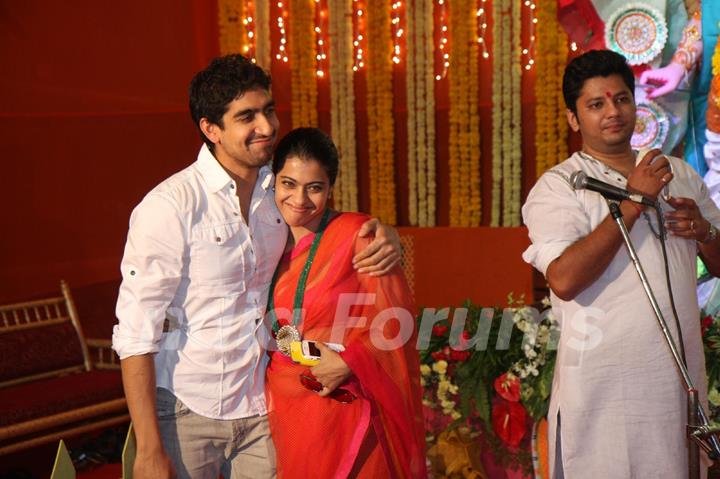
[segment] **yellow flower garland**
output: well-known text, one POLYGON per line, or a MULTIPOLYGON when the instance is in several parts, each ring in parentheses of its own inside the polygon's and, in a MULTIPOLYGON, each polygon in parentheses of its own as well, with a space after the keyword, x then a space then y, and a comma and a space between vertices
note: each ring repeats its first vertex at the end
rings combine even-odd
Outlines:
POLYGON ((243 24, 243 20, 246 16, 244 0, 218 0, 218 13, 219 35, 220 53, 223 55, 234 53, 239 53, 246 54, 250 47, 250 42, 247 36, 247 30, 243 24))
POLYGON ((493 58, 492 129, 493 161, 491 226, 517 226, 520 222, 521 152, 521 84, 520 45, 521 31, 520 16, 521 10, 520 0, 500 0, 493 3, 494 33, 493 58))
MULTIPOLYGON (((427 162, 426 192, 427 204, 425 219, 423 226, 435 226, 436 222, 436 152, 435 143, 436 139, 435 116, 435 104, 434 89, 435 85, 434 74, 434 44, 433 39, 434 5, 432 0, 425 0, 425 11, 422 17, 425 21, 424 32, 425 49, 424 60, 424 73, 418 69, 418 74, 422 74, 425 81, 425 94, 426 102, 425 115, 426 139, 427 151, 425 155, 427 162)), ((423 206, 421 203, 420 210, 422 219, 423 206)))
POLYGON ((417 156, 418 144, 418 126, 417 109, 415 97, 419 92, 415 85, 416 77, 416 56, 421 57, 415 52, 419 48, 416 44, 422 31, 424 21, 421 26, 416 24, 417 13, 424 0, 416 0, 413 10, 408 13, 407 20, 406 53, 406 69, 407 121, 408 177, 408 214, 410 226, 418 226, 418 164, 421 160, 417 156))
POLYGON ((428 226, 435 226, 435 129, 434 116, 435 104, 434 100, 432 16, 433 0, 416 0, 414 7, 407 16, 407 78, 408 128, 408 189, 409 219, 411 225, 428 226))
POLYGON ((330 22, 329 33, 332 43, 330 50, 331 114, 331 131, 338 150, 340 162, 339 174, 334 189, 335 196, 334 205, 337 209, 345 211, 354 211, 358 210, 357 197, 357 168, 355 135, 356 135, 354 102, 353 47, 352 0, 328 0, 330 22))
POLYGON ((370 186, 370 213, 389 225, 396 223, 396 211, 394 169, 394 135, 391 55, 393 46, 391 40, 390 3, 384 0, 367 0, 367 38, 368 42, 367 63, 367 98, 370 186))
POLYGON ((450 226, 476 226, 480 224, 481 218, 480 147, 480 130, 478 104, 479 78, 478 69, 478 46, 475 36, 476 29, 475 2, 468 0, 450 0, 450 34, 452 41, 452 51, 448 73, 450 106, 449 115, 449 138, 450 226))
POLYGON ((509 36, 509 28, 504 24, 506 15, 502 13, 505 1, 496 0, 492 4, 492 14, 494 21, 493 43, 492 108, 492 190, 491 195, 492 201, 490 226, 500 226, 501 184, 503 174, 502 165, 502 141, 503 117, 502 113, 503 105, 502 91, 504 82, 504 60, 505 56, 501 53, 506 49, 509 36))
POLYGON ((535 95, 536 99, 536 132, 535 136, 536 156, 536 174, 539 178, 545 171, 566 158, 568 153, 567 144, 568 126, 563 113, 565 109, 562 94, 562 73, 567 57, 567 38, 557 19, 557 2, 553 0, 536 0, 538 6, 536 10, 538 21, 535 65, 536 71, 535 95))
POLYGON ((711 62, 713 76, 710 87, 710 91, 708 97, 708 103, 706 115, 707 125, 707 129, 715 133, 720 133, 720 37, 714 49, 714 53, 711 62))
POLYGON ((521 186, 522 158, 522 134, 521 81, 522 77, 521 54, 522 44, 521 46, 522 29, 521 20, 522 16, 521 5, 522 0, 511 0, 511 7, 512 29, 510 56, 511 55, 510 71, 511 79, 509 93, 511 118, 509 122, 510 127, 509 134, 506 139, 506 147, 510 161, 510 173, 504 182, 504 207, 503 222, 504 226, 520 226, 521 186))
POLYGON ((290 0, 289 7, 289 26, 288 53, 291 69, 291 111, 293 128, 305 126, 317 127, 317 98, 315 32, 314 28, 315 4, 314 0, 290 0))

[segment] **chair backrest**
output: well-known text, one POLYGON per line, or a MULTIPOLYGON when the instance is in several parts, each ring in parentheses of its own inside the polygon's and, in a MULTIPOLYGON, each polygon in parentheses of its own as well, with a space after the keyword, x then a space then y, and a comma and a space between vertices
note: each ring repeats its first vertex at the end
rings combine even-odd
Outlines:
POLYGON ((132 421, 129 426, 128 431, 122 453, 122 479, 133 479, 133 470, 137 447, 132 421))
POLYGON ((70 455, 63 440, 60 440, 53 468, 50 479, 76 479, 76 471, 70 455))
POLYGON ((72 297, 68 286, 65 281, 61 281, 62 296, 0 306, 0 388, 16 384, 83 370, 89 371, 91 367, 88 351, 72 297))

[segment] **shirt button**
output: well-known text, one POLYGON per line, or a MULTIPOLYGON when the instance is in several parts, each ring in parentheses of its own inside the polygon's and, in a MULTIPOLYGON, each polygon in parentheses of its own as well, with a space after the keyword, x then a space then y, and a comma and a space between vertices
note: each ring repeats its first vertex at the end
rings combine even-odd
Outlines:
POLYGON ((219 237, 217 237, 215 238, 216 242, 221 242, 221 238, 219 237))
POLYGON ((235 188, 235 185, 234 184, 230 184, 230 188, 233 189, 235 188))
POLYGON ((134 276, 136 273, 134 270, 131 270, 130 273, 130 275, 134 276))
POLYGON ((276 221, 278 224, 282 221, 278 218, 277 217, 276 221))
POLYGON ((235 216, 239 216, 239 213, 237 212, 233 212, 234 217, 235 216))

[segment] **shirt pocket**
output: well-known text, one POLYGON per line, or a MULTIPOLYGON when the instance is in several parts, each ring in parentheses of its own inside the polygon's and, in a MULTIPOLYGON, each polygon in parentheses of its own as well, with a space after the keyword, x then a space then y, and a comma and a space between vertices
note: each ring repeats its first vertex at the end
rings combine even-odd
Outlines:
POLYGON ((240 222, 234 223, 216 224, 209 226, 199 226, 194 229, 192 235, 190 254, 189 275, 191 284, 201 289, 207 294, 218 297, 242 293, 246 290, 245 277, 245 263, 243 246, 246 241, 246 235, 240 222))

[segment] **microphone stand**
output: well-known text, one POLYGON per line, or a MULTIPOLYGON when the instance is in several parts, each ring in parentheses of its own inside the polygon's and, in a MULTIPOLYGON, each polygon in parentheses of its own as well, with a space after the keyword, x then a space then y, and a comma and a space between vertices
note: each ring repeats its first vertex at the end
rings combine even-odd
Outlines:
POLYGON ((720 443, 716 435, 720 430, 720 428, 710 426, 708 418, 701 403, 698 399, 698 392, 695 388, 668 328, 633 245, 617 202, 608 201, 611 214, 618 225, 627 249, 653 310, 659 326, 674 359, 688 396, 688 421, 686 431, 688 439, 688 467, 690 479, 700 479, 700 467, 699 448, 703 449, 713 461, 720 458, 720 443))

